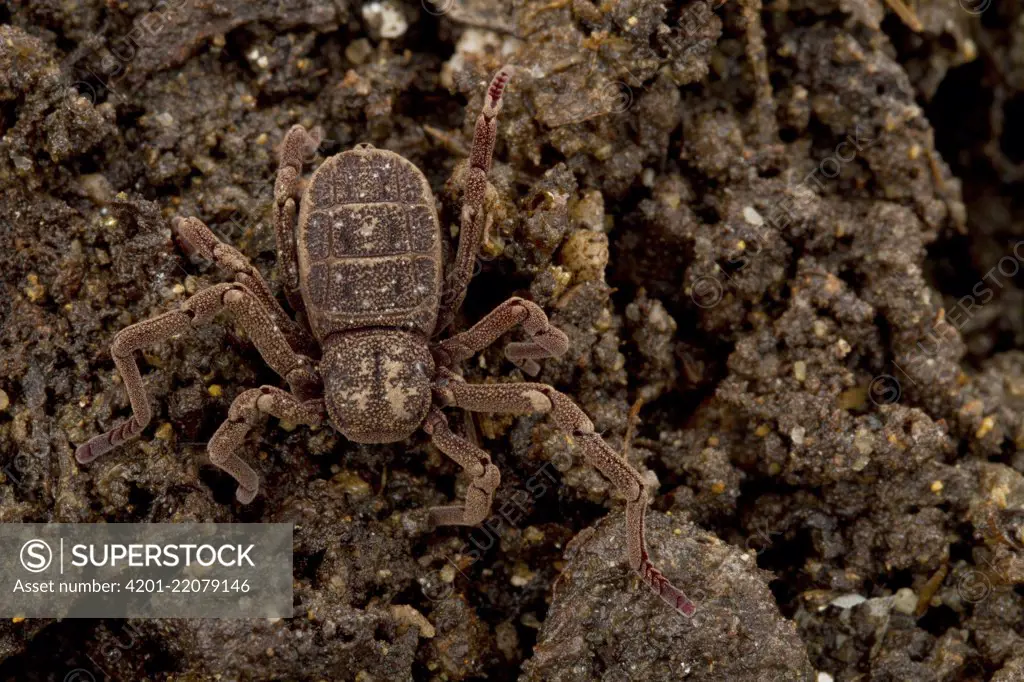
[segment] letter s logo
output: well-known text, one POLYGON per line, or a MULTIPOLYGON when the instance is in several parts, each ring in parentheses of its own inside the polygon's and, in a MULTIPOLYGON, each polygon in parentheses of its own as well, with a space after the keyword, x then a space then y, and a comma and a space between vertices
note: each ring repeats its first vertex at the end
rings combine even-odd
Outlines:
POLYGON ((33 573, 38 573, 47 569, 50 565, 52 561, 52 551, 47 543, 38 539, 34 539, 25 543, 22 548, 20 554, 21 563, 25 569, 33 573))

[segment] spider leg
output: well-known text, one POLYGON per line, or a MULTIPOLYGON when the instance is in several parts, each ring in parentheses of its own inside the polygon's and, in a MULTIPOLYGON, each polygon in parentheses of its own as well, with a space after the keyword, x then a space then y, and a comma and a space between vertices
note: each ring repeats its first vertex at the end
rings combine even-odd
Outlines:
POLYGON ((322 132, 319 126, 308 132, 302 125, 294 125, 287 132, 281 146, 280 163, 276 178, 274 193, 274 220, 278 251, 286 296, 290 306, 298 313, 304 312, 305 308, 300 290, 297 249, 295 231, 301 184, 300 179, 304 161, 310 157, 320 145, 322 132))
POLYGON ((500 483, 500 473, 496 466, 492 464, 488 453, 452 432, 443 413, 438 408, 433 407, 424 424, 424 430, 442 452, 466 470, 472 479, 467 492, 464 506, 452 506, 434 507, 429 511, 431 523, 435 526, 444 525, 459 525, 474 526, 480 524, 488 515, 492 505, 494 493, 500 483))
POLYGON ((291 319, 275 298, 263 277, 244 255, 232 246, 221 241, 202 221, 193 217, 183 219, 179 218, 174 220, 173 227, 180 237, 204 257, 215 262, 219 266, 233 272, 235 281, 243 285, 251 291, 274 317, 275 322, 295 349, 308 353, 315 351, 312 339, 295 321, 291 319))
POLYGON ((264 414, 292 422, 316 426, 322 424, 325 407, 322 399, 304 402, 282 389, 270 386, 244 391, 234 400, 229 410, 228 419, 219 427, 208 444, 208 452, 212 462, 234 478, 240 484, 236 491, 236 497, 243 505, 251 502, 258 492, 259 478, 253 469, 236 454, 250 430, 259 423, 264 414))
POLYGON ((559 356, 565 353, 569 344, 567 336, 559 329, 551 324, 542 309, 534 303, 514 296, 503 302, 469 330, 451 337, 437 344, 434 349, 438 364, 449 368, 491 345, 502 335, 517 325, 522 325, 532 341, 511 343, 506 347, 505 354, 508 359, 532 376, 536 376, 540 368, 536 360, 559 356))
POLYGON ((645 517, 648 500, 647 493, 639 473, 595 432, 592 423, 585 413, 569 398, 548 385, 537 383, 514 383, 479 385, 468 384, 450 371, 442 370, 435 385, 435 391, 443 403, 472 411, 520 414, 550 413, 558 427, 573 436, 586 460, 608 478, 626 498, 627 559, 630 567, 639 574, 643 581, 665 601, 687 616, 692 615, 696 608, 683 592, 669 582, 649 559, 645 538, 645 517))
POLYGON ((506 87, 513 74, 512 66, 504 66, 493 78, 487 92, 483 109, 476 124, 470 157, 470 165, 465 174, 463 203, 460 221, 459 243, 454 265, 446 283, 436 330, 440 332, 451 323, 465 296, 466 289, 473 275, 473 266, 485 232, 486 222, 481 219, 487 188, 487 174, 490 169, 497 132, 497 117, 502 107, 502 98, 506 87))
POLYGON ((207 323, 223 309, 230 311, 249 336, 268 365, 289 382, 292 391, 304 397, 319 394, 320 384, 311 359, 295 352, 269 312, 249 289, 238 283, 222 283, 202 290, 184 302, 178 309, 129 326, 116 334, 111 347, 111 354, 126 388, 133 413, 129 420, 79 446, 76 450, 76 460, 86 464, 124 442, 136 437, 151 419, 152 411, 144 384, 133 353, 145 346, 159 342, 207 323))

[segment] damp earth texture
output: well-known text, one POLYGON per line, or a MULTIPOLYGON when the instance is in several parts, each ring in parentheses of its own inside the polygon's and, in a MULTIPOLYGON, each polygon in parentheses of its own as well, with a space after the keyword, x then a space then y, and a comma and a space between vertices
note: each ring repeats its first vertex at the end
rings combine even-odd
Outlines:
POLYGON ((0 522, 294 523, 294 617, 276 620, 6 620, 0 623, 0 680, 373 680, 1009 682, 1024 680, 1024 213, 1024 10, 1014 2, 682 0, 400 0, 198 1, 12 0, 0 5, 0 522), (398 207, 433 230, 411 231, 385 267, 405 267, 387 298, 415 302, 399 311, 352 295, 364 273, 336 267, 340 253, 385 268, 373 236, 330 232, 338 221, 387 229, 398 207), (409 164, 374 191, 391 193, 385 203, 348 201, 345 162, 409 164), (172 328, 136 344, 123 331, 163 315, 172 328), (359 390, 360 357, 380 368, 382 392, 359 390), (149 418, 110 438, 138 415, 142 393, 149 418), (415 348, 399 336, 412 329, 428 340, 415 348))

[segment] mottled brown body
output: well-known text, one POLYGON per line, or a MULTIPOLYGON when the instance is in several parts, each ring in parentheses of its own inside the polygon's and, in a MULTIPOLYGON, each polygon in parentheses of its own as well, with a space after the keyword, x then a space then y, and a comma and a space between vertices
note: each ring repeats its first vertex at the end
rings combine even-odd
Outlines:
POLYGON ((266 415, 317 427, 327 420, 350 440, 367 443, 401 441, 421 428, 439 449, 464 469, 470 478, 464 504, 430 509, 433 524, 478 525, 488 515, 501 475, 486 451, 451 431, 442 407, 511 414, 546 413, 575 440, 585 458, 613 483, 626 500, 627 535, 626 554, 630 566, 661 598, 690 616, 696 607, 652 565, 643 538, 648 494, 640 474, 596 433, 587 415, 566 396, 546 384, 518 382, 472 386, 454 371, 458 364, 491 345, 514 327, 521 326, 530 339, 508 344, 505 356, 529 375, 539 372, 538 360, 561 355, 568 349, 568 339, 535 303, 511 297, 468 330, 435 343, 430 337, 448 327, 464 297, 487 224, 484 201, 502 98, 512 72, 505 67, 492 79, 476 127, 468 166, 462 177, 463 194, 458 251, 447 275, 442 260, 441 233, 431 189, 421 171, 399 155, 364 144, 325 160, 302 189, 303 161, 319 147, 320 132, 293 125, 284 138, 275 188, 275 221, 280 270, 289 304, 298 315, 298 322, 283 309, 260 274, 241 253, 221 241, 196 217, 174 221, 177 234, 197 251, 234 274, 234 282, 214 285, 195 294, 177 309, 120 330, 110 348, 131 402, 132 418, 77 447, 76 458, 82 465, 140 434, 153 415, 134 353, 142 348, 207 323, 223 310, 234 316, 269 365, 288 383, 289 391, 271 385, 244 391, 233 401, 227 418, 207 446, 211 461, 238 481, 237 500, 250 503, 258 493, 259 477, 238 453, 251 429, 266 415))
POLYGON ((443 273, 440 226, 431 189, 421 170, 394 152, 364 146, 329 158, 315 171, 303 195, 296 234, 300 289, 314 334, 322 343, 336 333, 368 327, 392 327, 408 329, 428 338, 433 334, 437 319, 443 273))
POLYGON ((416 166, 393 152, 364 145, 329 158, 314 172, 303 194, 296 232, 299 287, 313 333, 323 349, 322 374, 337 389, 326 394, 327 407, 336 425, 350 440, 369 443, 392 442, 406 438, 424 421, 431 402, 429 378, 434 368, 428 345, 437 321, 443 275, 440 228, 434 198, 426 178, 416 166))

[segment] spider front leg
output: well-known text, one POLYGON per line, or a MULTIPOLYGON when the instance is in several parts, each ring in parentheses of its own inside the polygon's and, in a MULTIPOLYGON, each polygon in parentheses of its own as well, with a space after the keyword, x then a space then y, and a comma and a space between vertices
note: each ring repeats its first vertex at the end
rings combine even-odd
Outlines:
POLYGON ((423 429, 442 452, 462 467, 472 478, 466 493, 466 502, 464 506, 451 506, 430 508, 430 521, 434 526, 445 525, 458 525, 475 526, 481 523, 488 515, 492 505, 494 493, 500 483, 500 473, 486 452, 452 432, 443 413, 438 408, 432 408, 424 424, 423 429))
POLYGON ((473 411, 519 414, 550 413, 559 427, 574 437, 586 460, 608 478, 626 498, 627 556, 629 565, 662 599, 687 616, 693 615, 696 608, 683 592, 669 582, 649 559, 645 538, 645 517, 648 499, 640 474, 617 452, 610 447, 594 430, 593 424, 584 412, 569 398, 548 385, 536 383, 514 383, 479 385, 468 384, 450 371, 441 370, 435 388, 437 395, 446 404, 473 411))
POLYGON ((233 273, 235 281, 249 289, 260 301, 263 306, 273 315, 275 322, 282 330, 292 346, 298 350, 307 353, 312 352, 314 345, 310 336, 293 320, 287 314, 277 301, 263 277, 244 255, 232 246, 221 241, 202 221, 193 217, 183 219, 177 218, 173 221, 172 226, 181 239, 204 257, 215 262, 219 266, 233 273))
POLYGON ((287 392, 271 385, 245 391, 234 400, 229 410, 228 419, 218 428, 208 445, 208 452, 212 462, 234 478, 240 484, 236 491, 236 498, 243 504, 251 503, 258 491, 259 479, 255 471, 238 456, 237 451, 244 442, 246 436, 253 427, 258 424, 263 415, 268 415, 292 422, 316 427, 322 423, 325 410, 323 399, 303 402, 287 392))
POLYGON ((314 153, 321 143, 322 131, 318 126, 310 132, 300 125, 294 125, 287 132, 281 146, 280 163, 276 178, 274 193, 274 221, 281 272, 289 305, 298 313, 305 310, 299 286, 299 271, 295 230, 297 211, 297 203, 300 197, 301 177, 304 161, 314 153))
POLYGON ((466 290, 473 275, 473 266, 483 238, 486 224, 482 217, 487 188, 487 175, 491 167, 493 151, 497 134, 497 117, 502 108, 504 91, 513 74, 512 66, 504 66, 493 78, 486 94, 484 107, 476 123, 469 164, 464 179, 463 204, 460 219, 459 242, 454 265, 445 286, 436 331, 441 332, 451 323, 465 296, 466 290))
POLYGON ((470 329, 443 341, 435 346, 434 351, 438 365, 449 368, 491 345, 502 335, 517 325, 522 325, 531 338, 530 342, 515 342, 508 345, 505 351, 506 357, 529 375, 534 376, 539 372, 540 368, 536 360, 560 356, 567 351, 569 344, 568 337, 559 329, 551 324, 542 309, 534 303, 514 296, 502 303, 470 329))
POLYGON ((111 353, 127 391, 133 414, 129 420, 79 446, 76 450, 76 460, 85 464, 123 443, 138 436, 151 419, 152 411, 144 384, 133 354, 145 346, 157 343, 207 323, 221 310, 228 309, 248 334, 267 364, 286 380, 295 392, 303 396, 311 396, 320 392, 320 381, 309 358, 296 353, 259 300, 248 288, 236 283, 224 283, 202 290, 184 302, 179 309, 130 326, 117 333, 111 347, 111 353))

